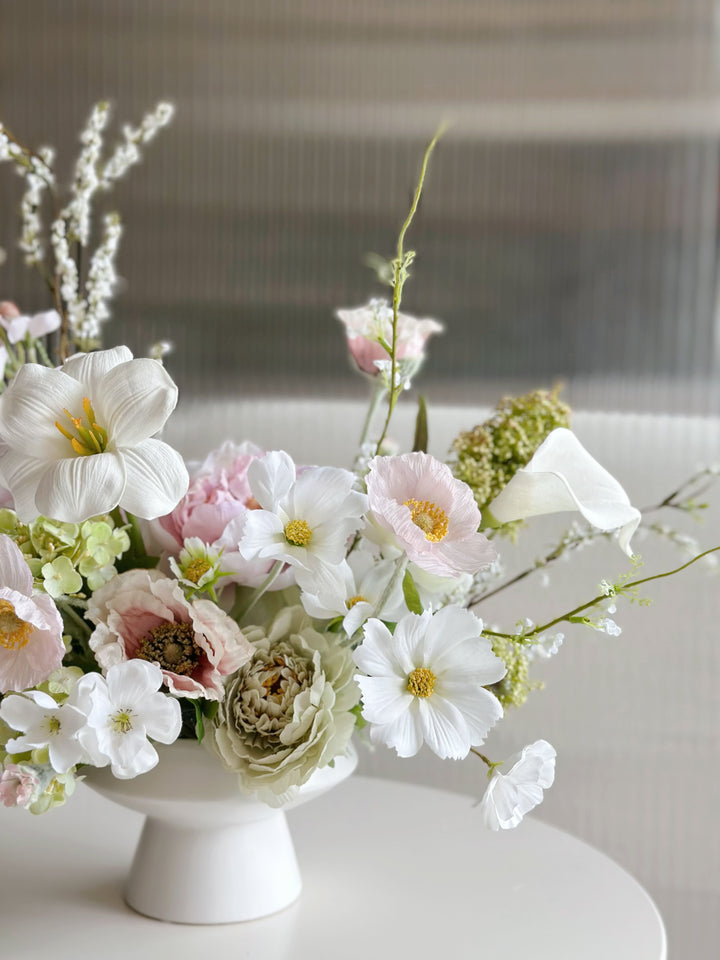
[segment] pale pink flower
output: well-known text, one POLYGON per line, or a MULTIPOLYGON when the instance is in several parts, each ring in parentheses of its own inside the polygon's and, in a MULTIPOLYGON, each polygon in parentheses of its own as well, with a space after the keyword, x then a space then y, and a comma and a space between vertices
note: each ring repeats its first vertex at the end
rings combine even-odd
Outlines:
POLYGON ((250 659, 253 649, 235 622, 212 601, 199 599, 188 602, 180 585, 155 570, 132 570, 115 577, 91 596, 86 616, 97 626, 90 639, 90 645, 104 673, 117 663, 137 658, 160 664, 167 689, 179 696, 220 700, 223 696, 223 678, 233 673, 250 659))
POLYGON ((40 792, 42 784, 36 769, 32 766, 9 763, 0 776, 0 800, 6 808, 16 806, 25 808, 31 804, 40 792))
POLYGON ((17 312, 9 315, 2 312, 0 304, 0 324, 6 330, 8 339, 11 344, 15 344, 29 336, 37 339, 57 330, 61 324, 61 319, 56 310, 47 311, 33 315, 21 315, 17 312))
MULTIPOLYGON (((381 339, 390 345, 392 337, 392 308, 383 300, 371 300, 366 306, 353 309, 339 309, 336 314, 345 327, 348 347, 357 366, 362 372, 375 376, 380 372, 375 361, 388 361, 389 354, 381 344, 381 339)), ((417 319, 409 315, 400 313, 398 319, 396 346, 396 359, 416 361, 418 367, 424 356, 426 342, 431 335, 443 331, 443 325, 432 319, 417 319)))
POLYGON ((372 518, 381 526, 392 533, 411 561, 426 571, 441 576, 458 576, 462 573, 474 574, 483 566, 495 561, 497 553, 485 536, 477 532, 482 518, 469 486, 454 478, 449 467, 427 454, 416 452, 393 457, 376 457, 371 461, 367 480, 368 502, 372 518))
POLYGON ((62 638, 63 628, 62 619, 51 597, 46 594, 33 595, 33 577, 23 555, 14 542, 7 535, 0 535, 0 640, 0 694, 14 690, 21 691, 47 680, 51 673, 61 666, 65 650, 62 638))
POLYGON ((11 301, 0 301, 0 318, 7 321, 14 319, 20 316, 21 312, 15 303, 11 301))

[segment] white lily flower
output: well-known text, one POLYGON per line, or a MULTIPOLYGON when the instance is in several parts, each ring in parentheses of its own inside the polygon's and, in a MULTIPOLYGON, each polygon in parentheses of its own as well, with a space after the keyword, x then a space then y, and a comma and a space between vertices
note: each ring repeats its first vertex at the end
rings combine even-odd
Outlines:
POLYGON ((548 789, 554 781, 556 751, 546 740, 539 740, 527 746, 519 753, 508 759, 502 766, 510 768, 503 774, 498 768, 494 770, 481 803, 481 809, 486 826, 493 830, 515 828, 527 813, 543 801, 543 789, 548 789))
POLYGON ((344 559, 347 541, 359 529, 367 504, 367 497, 354 489, 355 475, 341 468, 317 467, 305 469, 296 477, 295 464, 285 451, 274 451, 251 463, 248 469, 248 479, 252 493, 262 508, 248 511, 239 550, 245 560, 272 559, 313 570, 321 564, 337 565, 344 559))
POLYGON ((0 716, 13 730, 21 731, 23 735, 7 742, 6 749, 9 754, 19 754, 40 748, 48 748, 50 766, 60 774, 66 773, 76 764, 87 760, 87 755, 77 737, 78 732, 86 723, 86 716, 75 707, 67 703, 59 704, 49 695, 40 691, 32 690, 22 695, 14 694, 5 697, 0 704, 0 716))
POLYGON ((177 401, 177 388, 161 364, 147 358, 134 359, 126 346, 73 357, 57 370, 36 364, 24 364, 0 399, 0 472, 13 496, 18 516, 26 521, 43 514, 65 522, 77 522, 109 512, 118 505, 139 517, 150 519, 169 513, 188 488, 188 474, 180 455, 168 445, 151 437, 162 428, 177 401))
POLYGON ((179 735, 181 728, 181 713, 179 701, 159 691, 163 681, 163 673, 158 665, 134 658, 111 667, 105 677, 97 673, 86 674, 78 682, 69 700, 87 715, 87 724, 79 733, 80 740, 96 766, 105 766, 110 762, 112 774, 120 779, 130 779, 147 772, 158 764, 159 757, 148 737, 165 744, 172 744, 179 735))
POLYGON ((519 469, 506 486, 489 506, 489 511, 498 522, 505 523, 539 515, 567 511, 579 511, 592 526, 602 531, 619 530, 619 545, 627 555, 631 556, 630 540, 641 519, 640 511, 632 506, 624 488, 585 449, 573 433, 565 428, 558 428, 552 432, 540 446, 526 467, 519 469))

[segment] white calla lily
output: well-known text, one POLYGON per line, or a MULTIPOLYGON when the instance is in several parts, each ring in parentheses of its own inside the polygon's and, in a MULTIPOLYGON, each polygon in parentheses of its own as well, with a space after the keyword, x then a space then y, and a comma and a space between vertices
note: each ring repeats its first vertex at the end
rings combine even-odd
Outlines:
POLYGON ((126 346, 73 357, 57 370, 35 364, 24 364, 2 396, 0 407, 0 473, 13 496, 17 513, 25 521, 43 514, 65 522, 79 522, 114 509, 118 505, 147 520, 171 511, 188 488, 188 474, 180 455, 168 445, 151 437, 161 429, 177 402, 177 388, 163 367, 153 359, 134 359, 126 346))
POLYGON ((559 428, 552 432, 540 446, 526 467, 519 470, 489 506, 489 511, 498 522, 505 523, 539 515, 567 511, 579 511, 591 525, 602 531, 619 530, 619 545, 627 555, 631 556, 630 540, 641 519, 640 511, 633 507, 625 491, 615 478, 588 453, 574 434, 569 429, 559 428))

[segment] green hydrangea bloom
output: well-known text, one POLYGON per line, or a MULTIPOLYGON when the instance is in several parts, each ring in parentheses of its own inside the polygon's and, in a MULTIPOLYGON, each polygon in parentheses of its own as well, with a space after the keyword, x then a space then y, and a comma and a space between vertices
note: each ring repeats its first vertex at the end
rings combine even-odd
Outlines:
POLYGON ((518 397, 506 397, 498 404, 492 417, 484 423, 459 434, 451 446, 455 459, 452 465, 455 476, 471 488, 481 512, 490 504, 520 468, 526 466, 539 446, 555 428, 569 426, 570 408, 558 399, 558 390, 550 392, 540 390, 518 397))

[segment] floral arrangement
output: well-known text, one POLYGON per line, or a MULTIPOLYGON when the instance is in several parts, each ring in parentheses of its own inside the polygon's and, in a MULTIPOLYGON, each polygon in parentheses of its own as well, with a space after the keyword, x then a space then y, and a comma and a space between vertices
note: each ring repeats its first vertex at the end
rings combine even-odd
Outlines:
MULTIPOLYGON (((93 109, 65 203, 57 192, 50 149, 30 150, 0 126, 0 159, 13 163, 25 180, 20 247, 48 285, 55 309, 27 317, 10 301, 1 302, 0 478, 5 489, 0 521, 0 793, 3 804, 41 813, 64 802, 87 766, 108 767, 120 779, 143 775, 159 762, 155 745, 196 738, 238 781, 238 789, 277 806, 291 799, 312 774, 346 752, 354 732, 409 758, 425 746, 442 758, 458 760, 471 754, 487 766, 488 783, 480 806, 490 829, 515 827, 554 781, 555 749, 541 738, 506 760, 489 760, 483 744, 506 710, 520 706, 539 684, 530 677, 534 660, 558 653, 566 622, 613 634, 620 630, 610 616, 619 598, 640 601, 639 587, 655 577, 637 578, 631 540, 643 518, 618 482, 592 458, 569 429, 569 410, 554 392, 504 399, 487 422, 459 434, 446 463, 428 454, 426 406, 420 402, 413 451, 391 453, 388 438, 393 410, 422 365, 429 338, 443 329, 434 319, 417 320, 399 309, 414 255, 404 247, 437 137, 427 147, 410 212, 399 234, 396 256, 379 268, 392 297, 338 313, 355 368, 370 381, 372 398, 353 469, 296 464, 287 452, 228 441, 199 464, 186 466, 178 452, 157 437, 177 403, 177 388, 163 365, 164 343, 136 359, 125 346, 99 349, 115 281, 114 262, 121 231, 118 213, 107 213, 98 247, 88 258, 93 205, 140 157, 140 150, 172 116, 171 106, 162 103, 102 159, 107 103, 93 109), (483 600, 595 539, 609 537, 631 558, 630 571, 602 582, 586 601, 540 625, 522 618, 508 631, 485 625, 479 615, 483 600), (527 517, 572 510, 582 517, 551 551, 508 580, 499 561, 498 543, 512 551, 527 517), (41 218, 44 205, 55 211, 46 236, 41 218)), ((714 473, 707 469, 657 507, 698 511, 697 493, 714 473)), ((693 548, 693 557, 676 570, 712 553, 693 548)))

